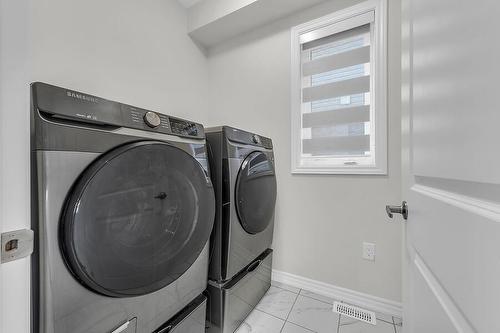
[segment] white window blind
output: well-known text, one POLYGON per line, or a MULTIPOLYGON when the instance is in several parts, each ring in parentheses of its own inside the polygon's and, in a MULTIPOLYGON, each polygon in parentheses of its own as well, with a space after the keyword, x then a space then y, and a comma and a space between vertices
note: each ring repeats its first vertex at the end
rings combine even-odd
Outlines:
POLYGON ((319 39, 302 45, 302 122, 302 153, 305 157, 324 156, 329 157, 370 156, 370 24, 365 25, 319 39))
POLYGON ((376 154, 384 155, 376 149, 378 144, 383 145, 385 140, 378 140, 374 132, 384 127, 376 125, 376 120, 386 119, 376 113, 382 104, 375 102, 374 88, 376 80, 373 76, 378 72, 371 67, 379 65, 374 58, 374 35, 377 31, 375 24, 375 10, 370 10, 327 25, 319 23, 318 29, 308 29, 303 33, 297 33, 299 59, 299 71, 300 107, 294 109, 300 113, 296 128, 291 128, 297 136, 295 151, 295 169, 320 170, 377 169, 376 154))

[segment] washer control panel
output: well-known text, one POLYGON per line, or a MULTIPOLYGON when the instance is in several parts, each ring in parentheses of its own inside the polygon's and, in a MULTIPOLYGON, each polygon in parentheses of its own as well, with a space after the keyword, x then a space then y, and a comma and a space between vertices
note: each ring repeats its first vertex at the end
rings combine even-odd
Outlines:
POLYGON ((195 138, 205 138, 204 127, 200 124, 188 121, 156 112, 108 100, 99 97, 54 86, 39 82, 32 84, 34 100, 34 104, 40 112, 55 118, 64 119, 98 125, 107 125, 131 128, 180 136, 195 138))
POLYGON ((152 130, 167 134, 172 134, 180 136, 195 137, 204 137, 204 133, 203 126, 199 124, 181 119, 169 116, 155 112, 134 107, 126 105, 122 105, 122 111, 125 118, 130 120, 132 127, 148 130, 152 130))
POLYGON ((255 144, 261 144, 261 140, 259 136, 257 134, 253 134, 252 137, 252 142, 255 144))
POLYGON ((193 123, 182 120, 171 118, 170 119, 170 124, 172 132, 173 133, 185 136, 197 136, 198 134, 198 128, 196 123, 193 123))

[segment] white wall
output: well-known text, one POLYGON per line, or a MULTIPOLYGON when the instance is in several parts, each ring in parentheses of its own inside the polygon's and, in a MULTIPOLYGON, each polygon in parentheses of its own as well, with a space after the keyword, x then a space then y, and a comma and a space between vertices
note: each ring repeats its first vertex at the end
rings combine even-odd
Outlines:
MULTIPOLYGON (((203 122, 207 121, 208 77, 206 57, 187 35, 187 22, 185 10, 174 0, 89 0, 84 2, 73 0, 0 0, 0 157, 0 231, 13 230, 29 226, 29 82, 37 80, 59 85, 146 108, 203 122)), ((28 333, 29 328, 29 265, 27 260, 0 265, 0 332, 28 333)))
POLYGON ((396 301, 401 301, 401 221, 390 223, 384 211, 385 204, 401 202, 400 137, 400 1, 389 0, 389 91, 388 102, 389 176, 342 176, 290 175, 290 27, 354 4, 358 0, 335 0, 319 5, 301 13, 246 34, 209 50, 210 95, 213 109, 209 119, 210 125, 227 124, 270 136, 274 140, 278 179, 278 196, 274 245, 275 251, 274 268, 279 270, 396 301), (376 242, 377 257, 375 262, 366 261, 361 258, 362 241, 376 242))
POLYGON ((207 114, 206 104, 207 98, 207 70, 206 59, 203 53, 187 35, 187 21, 185 9, 175 0, 111 0, 105 1, 91 0, 83 2, 75 0, 37 0, 34 7, 33 48, 33 80, 39 80, 67 87, 149 109, 200 121, 205 121, 207 114))
MULTIPOLYGON (((29 78, 29 54, 30 8, 31 0, 20 0, 16 1, 0 0, 0 232, 30 228, 29 191, 29 93, 26 85, 29 78)), ((29 331, 29 283, 29 258, 0 265, 0 332, 15 332, 24 333, 29 331)))

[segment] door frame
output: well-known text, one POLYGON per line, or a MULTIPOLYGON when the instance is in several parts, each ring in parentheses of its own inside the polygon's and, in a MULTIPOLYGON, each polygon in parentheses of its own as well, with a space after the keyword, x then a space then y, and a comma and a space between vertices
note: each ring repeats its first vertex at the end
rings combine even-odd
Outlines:
MULTIPOLYGON (((30 70, 31 32, 31 20, 33 0, 0 0, 0 156, 0 225, 0 232, 10 231, 30 228, 30 185, 29 181, 30 155, 30 109, 29 84, 32 75, 30 70)), ((0 265, 0 332, 30 333, 30 258, 28 257, 0 265)))
MULTIPOLYGON (((401 187, 402 198, 408 197, 408 193, 410 177, 411 155, 410 146, 411 148, 411 110, 410 102, 412 98, 411 79, 411 66, 412 60, 411 53, 412 47, 410 38, 412 31, 412 27, 410 23, 410 0, 402 0, 401 7, 401 187)), ((403 314, 403 323, 412 319, 408 314, 409 294, 409 279, 408 268, 411 260, 407 248, 407 241, 406 237, 407 231, 407 225, 403 221, 402 234, 402 292, 403 314)), ((405 332, 405 328, 403 324, 403 332, 405 332)))

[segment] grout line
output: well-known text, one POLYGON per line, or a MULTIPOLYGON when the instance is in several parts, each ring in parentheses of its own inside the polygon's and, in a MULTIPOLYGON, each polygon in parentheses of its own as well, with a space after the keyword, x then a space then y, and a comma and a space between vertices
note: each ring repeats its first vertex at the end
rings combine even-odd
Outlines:
MULTIPOLYGON (((290 311, 288 313, 286 318, 281 318, 273 314, 257 308, 258 303, 253 309, 258 311, 269 315, 273 317, 278 319, 283 320, 286 322, 295 303, 299 295, 288 290, 279 287, 273 286, 275 287, 291 293, 295 295, 295 298, 291 308, 290 307, 290 311)), ((267 291, 266 293, 263 297, 263 298, 267 295, 267 291)))
POLYGON ((290 307, 290 311, 289 311, 285 320, 286 321, 288 321, 288 319, 296 303, 299 296, 299 294, 296 294, 296 296, 293 303, 291 309, 290 307))
MULTIPOLYGON (((303 289, 298 288, 296 288, 300 290, 297 292, 292 291, 288 289, 275 285, 271 284, 271 286, 290 292, 294 294, 300 294, 300 291, 303 289)), ((294 288, 295 288, 297 287, 292 287, 294 288)), ((291 287, 293 286, 289 286, 291 287)))
POLYGON ((402 327, 403 325, 402 319, 398 317, 392 316, 392 319, 394 323, 394 325, 402 327), (396 324, 394 320, 396 319, 394 318, 397 318, 401 320, 401 323, 400 324, 396 324))
POLYGON ((391 316, 392 320, 393 327, 394 329, 394 333, 398 333, 397 332, 396 326, 394 320, 394 316, 391 316))
POLYGON ((394 321, 393 320, 392 318, 392 322, 386 321, 388 320, 381 319, 377 317, 377 319, 376 317, 377 321, 381 321, 389 324, 394 324, 395 325, 394 321))
POLYGON ((298 327, 303 328, 303 329, 313 333, 317 333, 317 332, 310 329, 301 325, 294 323, 290 321, 286 321, 285 323, 289 323, 293 325, 298 326, 298 327))
MULTIPOLYGON (((355 324, 360 323, 364 323, 363 321, 346 316, 343 317, 348 318, 345 320, 352 320, 351 322, 347 321, 343 323, 341 322, 340 321, 339 326, 346 326, 355 324)), ((343 318, 341 314, 339 319, 343 318)))
POLYGON ((255 308, 251 311, 257 311, 268 315, 273 317, 274 318, 278 319, 282 321, 286 321, 285 319, 278 317, 272 314, 262 310, 255 308))
MULTIPOLYGON (((331 305, 333 306, 333 302, 336 300, 334 299, 333 298, 331 303, 329 302, 324 301, 326 300, 321 300, 317 298, 307 295, 305 295, 301 293, 298 295, 304 296, 302 297, 306 297, 310 299, 314 299, 315 300, 326 304, 331 305)), ((327 297, 329 296, 325 296, 323 297, 327 297)), ((303 290, 302 288, 301 291, 303 290)), ((308 292, 310 292, 309 290, 308 292)))
MULTIPOLYGON (((287 322, 291 312, 292 312, 293 309, 295 305, 298 298, 299 294, 296 294, 294 301, 287 315, 285 320, 285 324, 283 325, 281 331, 280 329, 280 333, 281 333, 286 323, 287 322)), ((299 292, 300 294, 300 289, 299 292)))
POLYGON ((282 332, 286 324, 286 322, 285 320, 282 324, 282 326, 280 330, 280 333, 282 332))

